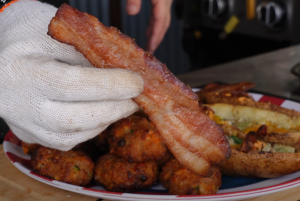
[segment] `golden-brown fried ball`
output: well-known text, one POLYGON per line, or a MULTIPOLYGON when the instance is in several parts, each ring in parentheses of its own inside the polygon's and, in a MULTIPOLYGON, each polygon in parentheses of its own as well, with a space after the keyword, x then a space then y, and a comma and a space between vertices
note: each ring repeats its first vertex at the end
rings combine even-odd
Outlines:
POLYGON ((175 159, 171 159, 165 166, 162 171, 160 175, 160 181, 165 188, 169 189, 169 194, 180 195, 194 195, 215 194, 221 185, 221 175, 220 171, 218 167, 212 167, 213 174, 209 177, 201 177, 192 172, 184 167, 175 159))
POLYGON ((159 169, 160 172, 162 169, 166 164, 169 160, 174 159, 174 157, 170 151, 168 150, 164 156, 159 160, 157 160, 158 165, 159 169))
POLYGON ((31 162, 32 160, 32 166, 35 172, 40 175, 53 179, 64 182, 76 185, 84 186, 88 184, 92 179, 93 175, 94 164, 89 156, 85 153, 79 150, 61 151, 44 147, 40 147, 37 151, 32 157, 31 162))
MULTIPOLYGON (((22 142, 22 148, 24 153, 26 154, 33 155, 40 147, 44 147, 42 145, 34 143, 33 144, 24 142, 23 140, 22 142)), ((86 151, 86 147, 89 147, 89 143, 88 142, 90 141, 85 141, 87 142, 83 142, 77 145, 73 148, 71 149, 74 150, 78 150, 83 151, 87 153, 86 151)))
POLYGON ((143 162, 149 160, 158 160, 165 156, 167 149, 165 145, 159 135, 153 124, 144 117, 138 116, 131 116, 127 118, 122 119, 115 123, 109 131, 109 137, 108 141, 110 146, 110 153, 118 155, 130 162, 143 162))
POLYGON ((39 144, 33 144, 27 143, 22 141, 22 148, 24 153, 26 154, 33 155, 37 150, 37 149, 41 147, 41 145, 39 144))
POLYGON ((94 174, 94 178, 96 183, 103 185, 105 189, 110 191, 125 192, 132 192, 137 191, 141 189, 146 189, 150 187, 157 182, 158 178, 158 166, 156 162, 152 160, 146 162, 140 163, 130 163, 124 159, 116 155, 110 154, 106 154, 98 159, 95 167, 94 174))

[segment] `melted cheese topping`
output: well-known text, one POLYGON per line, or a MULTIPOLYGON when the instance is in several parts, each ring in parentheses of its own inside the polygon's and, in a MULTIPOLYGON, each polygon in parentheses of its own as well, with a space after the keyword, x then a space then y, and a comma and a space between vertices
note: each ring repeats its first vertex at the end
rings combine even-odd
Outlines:
MULTIPOLYGON (((232 125, 237 127, 240 130, 246 134, 252 131, 256 132, 262 125, 266 125, 268 129, 268 132, 282 133, 286 133, 289 131, 288 130, 277 126, 277 125, 268 122, 261 124, 255 123, 255 124, 241 120, 237 122, 230 121, 221 119, 218 115, 210 114, 210 118, 218 124, 232 125)), ((291 153, 295 153, 295 148, 288 146, 277 144, 273 144, 264 142, 257 140, 257 141, 254 145, 254 149, 262 151, 271 152, 291 153)), ((237 142, 231 138, 233 137, 229 136, 226 136, 230 145, 231 148, 238 149, 241 147, 241 144, 235 143, 237 142)))

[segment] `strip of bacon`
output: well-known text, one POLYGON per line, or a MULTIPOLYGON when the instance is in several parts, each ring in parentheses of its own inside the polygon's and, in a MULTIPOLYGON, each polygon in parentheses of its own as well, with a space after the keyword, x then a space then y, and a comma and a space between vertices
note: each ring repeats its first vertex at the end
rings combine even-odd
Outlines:
POLYGON ((86 13, 81 12, 68 5, 64 4, 59 9, 49 25, 49 29, 48 34, 53 38, 61 42, 72 45, 88 59, 94 66, 104 68, 118 68, 129 69, 140 74, 144 81, 144 90, 134 101, 149 115, 150 119, 154 124, 170 150, 179 161, 183 165, 199 175, 210 175, 210 165, 220 163, 230 156, 230 147, 221 128, 206 115, 200 111, 197 99, 197 95, 188 87, 178 80, 167 68, 165 64, 163 64, 154 57, 137 46, 134 40, 123 34, 114 27, 107 27, 98 21, 98 19, 86 13))

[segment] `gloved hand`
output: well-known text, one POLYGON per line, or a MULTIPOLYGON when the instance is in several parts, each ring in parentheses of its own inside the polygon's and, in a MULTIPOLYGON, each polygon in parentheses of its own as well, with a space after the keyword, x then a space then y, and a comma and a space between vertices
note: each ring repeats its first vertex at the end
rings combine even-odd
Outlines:
POLYGON ((49 24, 57 9, 50 5, 35 1, 20 1, 9 5, 0 15, 0 115, 6 122, 14 133, 22 140, 28 143, 37 143, 49 147, 61 150, 68 150, 81 142, 91 139, 102 131, 110 124, 135 112, 139 107, 130 99, 137 96, 143 91, 143 80, 136 72, 120 69, 101 69, 95 68, 79 53, 72 47, 58 42, 50 38, 47 34, 49 24))

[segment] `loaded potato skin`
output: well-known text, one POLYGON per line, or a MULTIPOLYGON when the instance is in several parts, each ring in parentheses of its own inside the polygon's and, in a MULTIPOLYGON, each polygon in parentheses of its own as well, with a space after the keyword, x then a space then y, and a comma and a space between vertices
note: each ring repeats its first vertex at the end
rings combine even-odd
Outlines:
POLYGON ((300 154, 296 153, 280 153, 266 152, 257 150, 253 150, 247 153, 241 152, 235 149, 232 149, 231 158, 223 163, 219 166, 221 170, 222 174, 226 175, 235 176, 254 177, 265 178, 274 178, 282 176, 293 173, 299 171, 300 167, 300 154))
POLYGON ((300 118, 296 116, 289 116, 289 115, 259 108, 255 108, 246 106, 240 106, 225 104, 219 104, 207 105, 214 113, 209 115, 222 126, 231 146, 231 158, 226 161, 219 166, 223 175, 250 177, 267 178, 274 178, 300 171, 299 136, 300 118), (244 136, 240 134, 244 132, 244 136), (236 131, 237 128, 239 132, 236 131))
POLYGON ((246 91, 255 85, 247 82, 242 82, 237 84, 225 85, 213 83, 206 86, 198 93, 202 110, 223 129, 230 144, 231 148, 231 157, 219 166, 223 175, 248 177, 269 178, 274 178, 300 171, 300 112, 284 108, 269 102, 256 102, 246 91))

